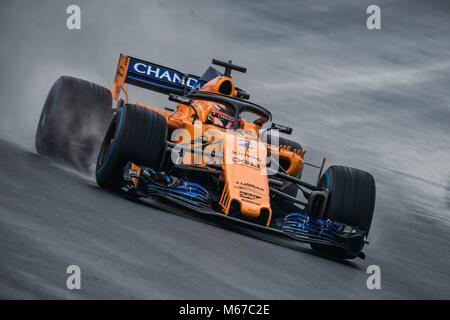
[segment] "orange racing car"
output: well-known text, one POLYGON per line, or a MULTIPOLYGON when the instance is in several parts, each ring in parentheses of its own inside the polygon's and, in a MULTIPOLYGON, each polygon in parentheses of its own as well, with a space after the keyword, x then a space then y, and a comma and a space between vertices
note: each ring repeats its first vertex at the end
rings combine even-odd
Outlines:
POLYGON ((343 166, 332 166, 323 172, 325 160, 318 166, 304 162, 305 152, 300 144, 280 135, 291 134, 292 129, 272 122, 272 115, 267 109, 249 101, 250 96, 246 91, 236 87, 231 75, 233 71, 246 73, 246 69, 231 63, 213 59, 212 64, 225 68, 222 72, 210 66, 202 76, 186 74, 167 67, 121 54, 113 86, 111 91, 90 82, 65 76, 56 81, 49 93, 40 118, 36 135, 36 149, 41 154, 68 162, 77 167, 87 169, 97 155, 96 178, 99 187, 121 191, 132 197, 149 197, 163 199, 205 215, 219 216, 248 227, 297 241, 310 243, 313 249, 322 254, 342 259, 364 258, 363 250, 370 228, 375 204, 375 183, 371 174, 360 170, 343 166), (126 83, 168 95, 169 100, 175 103, 174 108, 159 108, 139 102, 130 103, 126 83), (319 170, 317 184, 302 180, 303 165, 311 165, 319 170))

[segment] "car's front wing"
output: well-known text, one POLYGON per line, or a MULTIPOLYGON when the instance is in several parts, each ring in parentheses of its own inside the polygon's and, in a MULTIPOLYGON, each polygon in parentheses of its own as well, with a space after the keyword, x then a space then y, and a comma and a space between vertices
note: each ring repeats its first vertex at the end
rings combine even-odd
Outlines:
POLYGON ((338 247, 352 255, 356 255, 362 258, 366 257, 361 251, 360 243, 364 242, 365 236, 364 232, 352 227, 336 221, 326 220, 311 217, 302 212, 295 212, 288 214, 283 218, 275 221, 269 227, 257 224, 250 221, 227 216, 212 209, 209 192, 201 185, 146 168, 140 167, 138 172, 132 168, 133 164, 129 163, 125 169, 122 190, 127 193, 141 197, 149 197, 167 200, 174 204, 187 208, 203 215, 217 218, 224 221, 227 225, 246 229, 253 232, 260 232, 273 237, 280 237, 304 243, 311 243, 320 245, 338 247))

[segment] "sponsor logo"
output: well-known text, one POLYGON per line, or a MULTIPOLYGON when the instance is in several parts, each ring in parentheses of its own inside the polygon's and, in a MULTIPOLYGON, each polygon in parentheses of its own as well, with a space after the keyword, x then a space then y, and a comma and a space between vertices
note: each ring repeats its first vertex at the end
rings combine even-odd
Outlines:
POLYGON ((245 182, 241 182, 237 181, 236 183, 238 186, 245 187, 256 190, 264 192, 264 188, 260 187, 250 183, 245 182))
POLYGON ((229 121, 235 121, 235 118, 231 116, 224 114, 220 112, 218 112, 212 111, 211 113, 213 116, 218 118, 222 120, 229 121))
POLYGON ((249 203, 256 206, 260 206, 260 204, 254 201, 248 200, 244 198, 245 199, 241 199, 243 203, 244 202, 249 203))
POLYGON ((235 164, 244 165, 257 169, 260 169, 260 166, 263 165, 262 160, 261 158, 247 152, 243 152, 235 151, 233 149, 231 159, 235 164))
POLYGON ((185 75, 180 72, 160 66, 147 63, 141 61, 131 60, 129 70, 131 72, 147 76, 151 78, 156 79, 167 82, 177 85, 182 86, 186 86, 191 89, 196 90, 200 89, 204 82, 200 81, 197 77, 189 76, 185 77, 185 75))
POLYGON ((261 196, 260 196, 246 192, 242 191, 240 191, 240 197, 243 198, 251 200, 256 200, 261 198, 261 196))
POLYGON ((246 159, 242 159, 237 157, 233 157, 232 159, 233 163, 237 164, 238 165, 242 165, 256 169, 260 169, 259 165, 257 163, 253 163, 248 160, 248 158, 246 159))

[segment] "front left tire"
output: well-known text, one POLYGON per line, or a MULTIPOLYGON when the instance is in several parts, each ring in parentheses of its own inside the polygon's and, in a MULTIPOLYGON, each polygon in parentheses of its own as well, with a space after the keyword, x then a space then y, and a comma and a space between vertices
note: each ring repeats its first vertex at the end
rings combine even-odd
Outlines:
POLYGON ((167 133, 168 130, 166 120, 161 114, 151 110, 131 104, 127 104, 118 109, 105 135, 98 157, 96 169, 96 179, 99 186, 110 189, 118 189, 123 179, 123 174, 124 168, 128 162, 132 162, 138 165, 148 167, 157 170, 160 168, 165 150, 167 133))

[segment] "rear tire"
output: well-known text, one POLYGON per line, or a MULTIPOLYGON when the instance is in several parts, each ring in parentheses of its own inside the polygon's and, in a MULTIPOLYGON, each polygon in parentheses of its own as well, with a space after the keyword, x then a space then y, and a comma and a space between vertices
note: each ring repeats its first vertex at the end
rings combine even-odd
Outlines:
POLYGON ((85 171, 95 163, 95 158, 103 136, 112 116, 112 97, 110 91, 105 88, 87 81, 67 76, 62 76, 54 83, 46 99, 39 121, 35 139, 35 145, 38 153, 49 157, 55 160, 64 162, 78 169, 85 171))
MULTIPOLYGON (((327 204, 324 213, 318 218, 338 221, 357 228, 363 231, 368 235, 372 221, 374 211, 376 192, 375 182, 372 175, 367 172, 352 168, 343 166, 331 166, 322 176, 318 185, 329 189, 329 194, 327 204)), ((358 255, 351 255, 340 249, 311 243, 311 247, 316 251, 325 255, 340 259, 353 259, 358 255)), ((359 244, 362 250, 364 243, 359 244)))
POLYGON ((130 104, 122 107, 118 110, 111 123, 107 131, 101 147, 97 162, 96 171, 96 178, 98 185, 104 188, 118 189, 123 179, 123 170, 128 162, 159 170, 165 149, 167 133, 167 126, 166 119, 160 114, 156 112, 145 108, 130 104))

